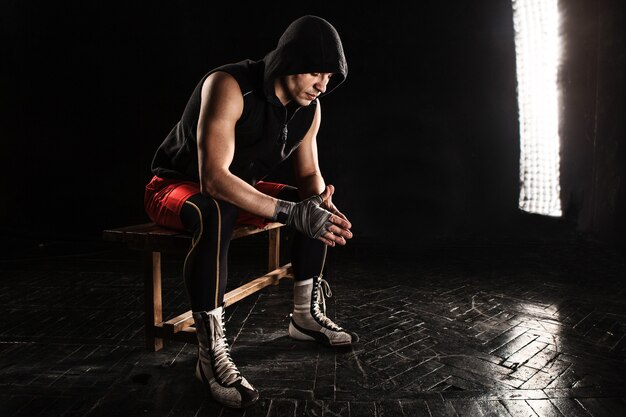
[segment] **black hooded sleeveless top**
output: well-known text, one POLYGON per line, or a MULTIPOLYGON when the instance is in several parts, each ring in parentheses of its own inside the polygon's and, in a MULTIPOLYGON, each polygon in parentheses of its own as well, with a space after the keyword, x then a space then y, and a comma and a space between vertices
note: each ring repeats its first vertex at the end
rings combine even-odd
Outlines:
POLYGON ((294 100, 284 107, 274 93, 274 79, 284 75, 318 72, 333 73, 324 96, 344 81, 347 74, 347 66, 340 38, 333 26, 324 19, 314 16, 304 16, 293 22, 283 33, 276 48, 259 61, 247 60, 214 68, 202 78, 192 93, 181 118, 158 148, 152 161, 151 170, 154 175, 164 178, 171 178, 199 182, 199 176, 196 132, 200 110, 202 85, 208 76, 215 71, 228 72, 239 84, 244 101, 243 112, 235 127, 235 152, 229 171, 252 185, 261 180, 296 149, 311 126, 317 104, 317 99, 307 106, 300 107, 294 100))

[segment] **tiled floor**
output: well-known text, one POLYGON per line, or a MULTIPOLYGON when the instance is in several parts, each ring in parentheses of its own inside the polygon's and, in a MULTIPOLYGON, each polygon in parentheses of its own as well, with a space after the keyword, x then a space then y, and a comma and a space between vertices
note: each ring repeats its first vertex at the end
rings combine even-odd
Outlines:
MULTIPOLYGON (((194 380, 195 346, 171 342, 161 352, 149 353, 143 348, 143 331, 141 262, 137 254, 102 244, 63 245, 55 244, 16 252, 0 261, 0 416, 381 416, 626 416, 626 309, 624 283, 626 269, 622 256, 609 247, 586 241, 501 241, 497 243, 425 245, 409 250, 352 242, 352 246, 330 251, 326 277, 335 296, 328 300, 329 315, 338 323, 360 334, 360 344, 348 349, 334 349, 289 339, 286 333, 292 293, 289 281, 263 291, 227 309, 227 334, 232 344, 232 355, 244 375, 260 390, 261 401, 245 411, 223 409, 206 396, 202 386, 194 380)), ((231 249, 231 288, 263 270, 264 241, 251 237, 247 243, 235 241, 231 249)), ((188 309, 180 277, 181 258, 164 258, 164 299, 166 316, 188 309)))

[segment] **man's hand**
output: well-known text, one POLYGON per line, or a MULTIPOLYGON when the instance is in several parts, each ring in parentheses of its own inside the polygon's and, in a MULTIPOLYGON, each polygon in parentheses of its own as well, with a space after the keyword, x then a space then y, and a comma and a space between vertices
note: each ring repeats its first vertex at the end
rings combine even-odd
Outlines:
POLYGON ((323 201, 320 206, 333 214, 329 219, 333 224, 328 228, 330 236, 323 235, 320 239, 321 240, 328 245, 333 246, 335 242, 341 245, 346 245, 346 239, 352 238, 352 233, 350 232, 351 224, 345 215, 339 211, 332 201, 332 196, 335 190, 334 186, 329 184, 321 195, 323 201))
POLYGON ((334 190, 334 186, 329 186, 320 194, 309 198, 297 203, 288 202, 283 200, 278 200, 274 217, 275 219, 293 227, 297 230, 309 237, 318 239, 330 246, 341 245, 346 245, 346 239, 352 238, 352 234, 350 231, 351 225, 347 218, 334 207, 331 200, 334 190), (324 203, 333 210, 333 212, 324 208, 324 203))

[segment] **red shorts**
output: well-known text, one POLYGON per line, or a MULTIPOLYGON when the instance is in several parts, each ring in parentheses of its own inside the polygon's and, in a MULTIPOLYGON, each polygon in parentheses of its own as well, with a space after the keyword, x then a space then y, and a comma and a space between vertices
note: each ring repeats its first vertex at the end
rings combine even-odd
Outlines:
MULTIPOLYGON (((154 176, 150 182, 145 186, 144 203, 144 208, 150 219, 155 223, 168 228, 184 231, 185 229, 180 219, 180 211, 185 201, 192 196, 200 193, 200 187, 198 183, 173 179, 162 178, 154 176)), ((251 225, 261 228, 271 221, 242 210, 239 210, 238 216, 236 222, 236 226, 251 225)), ((265 194, 276 197, 285 186, 284 184, 280 184, 260 181, 254 187, 265 194)))

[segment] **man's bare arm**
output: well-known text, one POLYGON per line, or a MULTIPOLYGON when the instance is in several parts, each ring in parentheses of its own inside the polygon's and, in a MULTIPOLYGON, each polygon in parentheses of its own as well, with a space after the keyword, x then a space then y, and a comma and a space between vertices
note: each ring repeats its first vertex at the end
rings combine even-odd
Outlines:
POLYGON ((244 210, 265 218, 272 218, 275 212, 277 199, 260 192, 250 185, 230 172, 229 167, 234 157, 235 145, 235 125, 243 110, 243 98, 238 84, 232 76, 223 72, 217 72, 210 75, 203 84, 201 99, 201 106, 197 130, 200 186, 202 194, 226 201, 244 210))
POLYGON ((323 192, 326 186, 322 175, 319 168, 318 160, 316 136, 320 126, 321 120, 321 104, 318 102, 312 125, 299 146, 294 153, 293 162, 295 180, 301 198, 304 199, 323 192))

